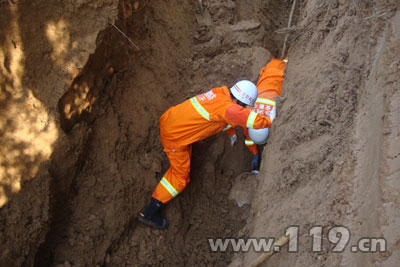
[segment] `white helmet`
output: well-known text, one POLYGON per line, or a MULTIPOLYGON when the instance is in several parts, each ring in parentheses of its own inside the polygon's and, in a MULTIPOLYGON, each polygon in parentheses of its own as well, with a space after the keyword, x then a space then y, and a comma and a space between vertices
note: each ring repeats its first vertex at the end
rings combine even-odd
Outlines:
POLYGON ((254 104, 257 98, 258 94, 258 92, 256 86, 251 82, 247 80, 243 80, 238 82, 233 86, 229 89, 235 98, 245 104, 250 106, 254 106, 254 104))
POLYGON ((253 142, 259 145, 264 144, 266 143, 269 135, 269 128, 257 129, 249 128, 249 136, 253 142))

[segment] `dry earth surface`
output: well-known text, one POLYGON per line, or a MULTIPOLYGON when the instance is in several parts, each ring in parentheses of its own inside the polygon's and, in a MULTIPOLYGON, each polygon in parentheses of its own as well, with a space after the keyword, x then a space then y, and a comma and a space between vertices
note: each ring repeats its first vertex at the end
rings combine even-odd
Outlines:
MULTIPOLYGON (((291 29, 286 28, 293 1, 261 0, 204 0, 202 13, 198 1, 127 0, 31 1, 0 0, 0 266, 247 266, 261 255, 253 251, 245 253, 211 252, 207 238, 281 237, 290 225, 300 226, 298 253, 279 252, 262 266, 399 266, 400 262, 400 54, 400 3, 396 0, 297 0, 291 29), (183 193, 168 204, 164 212, 171 225, 164 231, 152 229, 136 221, 136 214, 148 201, 152 192, 169 165, 159 139, 159 117, 170 106, 217 86, 230 86, 239 79, 257 80, 259 70, 272 57, 280 57, 286 32, 288 35, 288 62, 282 96, 277 102, 278 114, 271 131, 270 139, 263 149, 261 172, 257 175, 249 175, 251 155, 242 142, 232 148, 223 132, 194 145, 190 183, 183 193), (325 239, 323 252, 311 252, 308 230, 315 225, 324 226, 323 238, 333 226, 344 225, 351 231, 350 243, 343 253, 331 253, 332 245, 325 239), (388 251, 382 253, 351 253, 349 247, 362 237, 385 237, 388 251)), ((237 129, 239 140, 243 140, 241 129, 237 129)))

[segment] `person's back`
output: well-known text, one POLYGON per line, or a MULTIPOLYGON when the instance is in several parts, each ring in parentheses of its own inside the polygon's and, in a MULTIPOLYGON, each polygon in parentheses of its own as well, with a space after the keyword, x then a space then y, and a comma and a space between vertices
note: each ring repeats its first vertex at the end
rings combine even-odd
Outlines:
POLYGON ((224 86, 224 87, 215 88, 203 94, 196 96, 168 109, 160 118, 160 130, 163 144, 172 143, 167 146, 185 146, 204 139, 219 132, 227 126, 227 120, 231 123, 225 116, 226 112, 234 103, 232 102, 228 88, 224 86))

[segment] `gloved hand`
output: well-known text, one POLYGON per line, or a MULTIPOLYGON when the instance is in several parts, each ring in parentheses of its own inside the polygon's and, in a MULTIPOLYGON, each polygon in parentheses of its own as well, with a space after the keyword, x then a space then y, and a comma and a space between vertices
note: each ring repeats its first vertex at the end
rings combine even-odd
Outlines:
POLYGON ((251 165, 252 171, 257 170, 259 170, 260 164, 260 158, 259 154, 255 154, 254 156, 253 154, 253 159, 251 165))
POLYGON ((232 147, 236 144, 237 140, 237 135, 235 134, 232 136, 230 136, 231 147, 232 147))
POLYGON ((272 123, 276 116, 276 105, 274 105, 273 109, 271 111, 269 116, 271 120, 271 124, 272 123))

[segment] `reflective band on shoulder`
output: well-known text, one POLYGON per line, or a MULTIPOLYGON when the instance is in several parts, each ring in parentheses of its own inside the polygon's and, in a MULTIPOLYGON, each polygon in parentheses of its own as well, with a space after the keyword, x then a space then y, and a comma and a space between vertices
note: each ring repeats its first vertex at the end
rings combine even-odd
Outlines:
POLYGON ((201 105, 198 101, 196 97, 192 97, 190 100, 190 101, 195 109, 197 110, 202 117, 209 121, 210 121, 209 114, 201 105))
POLYGON ((275 101, 269 99, 263 98, 257 98, 256 103, 268 104, 274 106, 275 106, 275 101))
POLYGON ((255 144, 253 141, 249 140, 245 140, 245 144, 246 146, 250 146, 255 144))
POLYGON ((175 197, 179 194, 178 193, 174 187, 168 182, 168 180, 163 177, 160 182, 169 193, 174 197, 175 197))
POLYGON ((286 59, 282 60, 286 63, 288 62, 288 59, 286 59))
POLYGON ((232 126, 228 124, 227 127, 226 127, 221 131, 225 131, 231 128, 232 128, 232 126))
POLYGON ((248 117, 247 123, 246 124, 247 128, 253 128, 254 122, 257 116, 257 113, 256 113, 252 111, 250 111, 250 113, 248 117))

